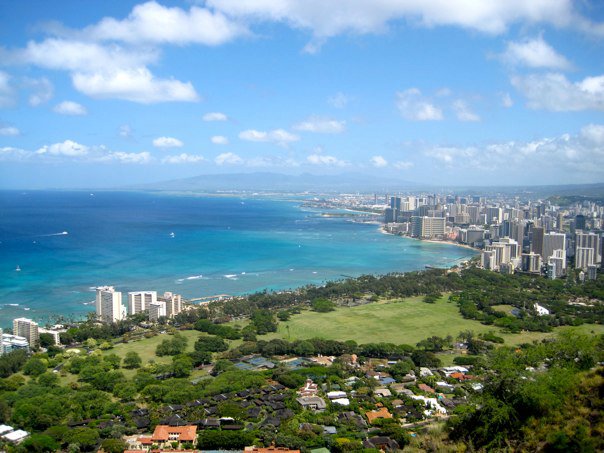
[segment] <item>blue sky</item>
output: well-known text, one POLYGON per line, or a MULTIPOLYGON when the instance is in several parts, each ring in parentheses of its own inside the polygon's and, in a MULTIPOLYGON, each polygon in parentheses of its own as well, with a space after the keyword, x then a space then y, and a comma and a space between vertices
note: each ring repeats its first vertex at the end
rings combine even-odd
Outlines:
POLYGON ((293 174, 365 173, 369 176, 448 185, 589 183, 604 181, 604 3, 599 1, 541 0, 474 1, 470 0, 230 0, 139 2, 121 1, 32 1, 0 1, 0 188, 110 187, 206 174, 266 171, 293 174))

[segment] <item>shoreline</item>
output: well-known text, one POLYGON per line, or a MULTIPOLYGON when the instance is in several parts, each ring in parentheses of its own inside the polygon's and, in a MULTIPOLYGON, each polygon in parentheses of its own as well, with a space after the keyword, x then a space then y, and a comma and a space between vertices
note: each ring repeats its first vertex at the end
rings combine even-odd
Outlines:
POLYGON ((425 239, 415 238, 410 236, 391 233, 385 230, 383 225, 378 228, 382 233, 382 234, 400 237, 417 241, 421 242, 437 244, 443 244, 455 246, 463 248, 474 251, 480 254, 481 250, 466 244, 462 244, 454 241, 448 240, 425 239))

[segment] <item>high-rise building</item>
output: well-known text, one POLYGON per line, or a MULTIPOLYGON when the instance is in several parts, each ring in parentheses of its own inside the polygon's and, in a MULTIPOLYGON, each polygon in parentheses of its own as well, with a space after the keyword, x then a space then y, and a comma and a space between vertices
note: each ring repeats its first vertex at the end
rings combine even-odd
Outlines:
POLYGON ((585 230, 586 228, 586 219, 584 215, 580 214, 579 214, 575 216, 575 229, 578 230, 585 230))
POLYGON ((402 210, 401 209, 401 207, 402 199, 399 197, 391 197, 390 200, 390 208, 395 209, 398 211, 402 210))
POLYGON ((384 223, 393 223, 397 221, 398 213, 399 212, 395 209, 391 208, 386 208, 385 210, 384 219, 384 223))
POLYGON ((172 318, 176 315, 182 311, 182 296, 178 294, 174 294, 170 292, 165 292, 163 296, 158 297, 158 301, 165 302, 166 306, 166 312, 165 316, 172 318))
POLYGON ((17 336, 26 338, 31 348, 32 347, 36 347, 39 342, 39 333, 38 324, 30 319, 26 318, 18 318, 13 320, 13 334, 17 336))
POLYGON ((588 266, 594 265, 594 251, 592 248, 584 247, 576 247, 575 252, 575 268, 584 270, 584 271, 588 270, 588 266))
POLYGON ((590 265, 589 264, 587 273, 588 275, 588 279, 591 280, 595 280, 597 279, 598 267, 597 265, 590 265))
POLYGON ((533 225, 531 239, 531 251, 540 255, 544 258, 543 249, 543 244, 544 236, 545 232, 543 228, 539 227, 534 227, 533 225))
POLYGON ((141 313, 149 309, 149 304, 157 301, 157 291, 138 291, 136 292, 128 292, 128 311, 130 315, 141 313))
POLYGON ((443 237, 445 234, 446 219, 441 217, 412 216, 411 221, 412 237, 427 238, 443 237))
POLYGON ((552 267, 553 265, 554 275, 555 276, 549 275, 552 278, 557 278, 561 277, 565 275, 566 265, 566 250, 558 249, 553 251, 552 255, 548 258, 548 273, 551 265, 552 267))
POLYGON ((541 256, 538 254, 532 252, 530 253, 522 253, 522 265, 521 267, 524 272, 539 273, 541 268, 541 256))
POLYGON ((543 241, 543 249, 542 258, 547 261, 553 254, 553 250, 562 250, 566 251, 566 238, 565 234, 561 233, 552 232, 544 234, 543 241))
POLYGON ((104 286, 96 288, 96 312, 97 318, 101 321, 110 323, 118 321, 123 319, 123 315, 124 309, 122 305, 122 293, 117 291, 111 286, 104 286))
POLYGON ((498 224, 502 222, 503 219, 502 210, 500 207, 487 207, 486 213, 487 215, 487 223, 491 224, 492 223, 498 224))
POLYGON ((575 238, 575 248, 589 248, 593 250, 593 263, 589 264, 596 264, 601 263, 602 259, 601 254, 600 236, 597 234, 592 232, 586 233, 581 231, 577 231, 575 238))
POLYGON ((149 320, 155 322, 161 317, 166 317, 166 303, 162 301, 156 301, 150 303, 148 307, 149 316, 149 320))

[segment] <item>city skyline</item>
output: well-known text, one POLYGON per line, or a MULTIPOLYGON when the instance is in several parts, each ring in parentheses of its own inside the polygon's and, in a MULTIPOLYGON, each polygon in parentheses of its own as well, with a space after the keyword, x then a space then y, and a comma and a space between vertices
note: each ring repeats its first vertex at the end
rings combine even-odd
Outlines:
POLYGON ((342 2, 338 3, 209 0, 205 2, 93 2, 83 11, 75 1, 0 4, 0 189, 25 188, 117 187, 208 174, 257 172, 335 174, 353 172, 425 183, 456 185, 512 185, 592 183, 604 181, 604 7, 592 1, 579 4, 565 0, 525 2, 515 1, 490 3, 423 1, 342 2))

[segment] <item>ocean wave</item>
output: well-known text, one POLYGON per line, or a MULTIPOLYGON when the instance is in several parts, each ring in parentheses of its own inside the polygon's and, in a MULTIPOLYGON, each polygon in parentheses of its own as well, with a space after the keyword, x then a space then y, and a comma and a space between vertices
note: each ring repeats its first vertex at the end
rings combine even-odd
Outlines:
POLYGON ((237 274, 227 274, 223 276, 226 278, 232 280, 238 280, 238 278, 237 274))
POLYGON ((69 231, 62 231, 62 232, 47 234, 38 236, 41 237, 45 237, 58 236, 62 236, 70 234, 67 232, 69 231))
POLYGON ((186 280, 193 280, 202 279, 203 277, 203 275, 199 274, 201 275, 197 275, 186 277, 186 280))
POLYGON ((93 300, 88 302, 84 302, 81 304, 86 305, 91 305, 95 304, 95 302, 97 301, 93 300))

